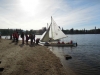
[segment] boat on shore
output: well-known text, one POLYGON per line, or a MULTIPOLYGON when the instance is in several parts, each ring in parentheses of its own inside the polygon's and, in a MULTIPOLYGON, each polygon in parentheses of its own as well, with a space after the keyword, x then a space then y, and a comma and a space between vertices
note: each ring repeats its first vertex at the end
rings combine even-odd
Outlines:
POLYGON ((74 42, 68 43, 63 43, 65 42, 61 43, 60 44, 60 39, 68 37, 63 33, 63 31, 61 29, 56 23, 53 19, 51 15, 51 23, 49 27, 46 32, 43 33, 45 34, 43 34, 41 39, 40 40, 41 42, 45 42, 44 45, 45 46, 50 46, 63 47, 67 47, 71 46, 69 47, 76 46, 77 46, 77 43, 72 43, 74 42))

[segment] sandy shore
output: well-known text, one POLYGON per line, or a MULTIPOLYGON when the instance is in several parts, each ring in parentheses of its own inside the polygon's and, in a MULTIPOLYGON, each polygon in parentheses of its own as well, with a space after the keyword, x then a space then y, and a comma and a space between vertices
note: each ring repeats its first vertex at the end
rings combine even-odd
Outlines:
POLYGON ((12 41, 10 40, 1 40, 0 45, 0 62, 1 60, 0 68, 4 68, 4 69, 1 73, 0 71, 0 75, 67 75, 67 74, 60 61, 58 57, 57 57, 48 49, 46 48, 48 47, 41 46, 37 45, 39 46, 35 46, 25 45, 26 44, 22 45, 20 41, 18 44, 10 42, 12 41))

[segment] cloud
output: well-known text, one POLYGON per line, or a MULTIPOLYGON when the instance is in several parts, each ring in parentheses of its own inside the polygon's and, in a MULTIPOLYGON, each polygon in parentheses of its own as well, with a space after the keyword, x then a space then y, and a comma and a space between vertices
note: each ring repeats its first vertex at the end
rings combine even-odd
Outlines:
POLYGON ((58 25, 65 28, 65 29, 73 27, 76 27, 81 28, 81 25, 82 27, 84 23, 84 26, 90 24, 94 22, 98 22, 100 24, 98 21, 100 21, 99 19, 100 15, 99 16, 100 10, 99 11, 100 7, 100 6, 99 2, 92 2, 88 2, 85 0, 85 1, 65 0, 33 0, 35 1, 31 0, 11 0, 8 2, 5 1, 7 0, 2 1, 1 3, 0 1, 0 11, 3 11, 1 12, 0 13, 0 28, 13 28, 30 29, 28 30, 33 29, 41 29, 42 27, 46 27, 48 22, 50 25, 51 20, 50 18, 52 15, 54 19, 58 25))
POLYGON ((85 28, 87 24, 89 27, 90 25, 88 24, 95 22, 99 20, 100 22, 99 18, 100 16, 99 12, 100 14, 99 8, 100 10, 100 6, 98 3, 96 6, 96 4, 92 6, 87 5, 89 6, 88 7, 84 5, 78 6, 77 4, 77 7, 73 9, 74 8, 70 9, 69 8, 72 8, 69 6, 67 6, 67 10, 68 9, 70 10, 69 11, 65 11, 61 17, 57 18, 58 24, 63 26, 65 28, 69 28, 67 27, 74 28, 72 27, 81 28, 83 27, 83 23, 85 28))

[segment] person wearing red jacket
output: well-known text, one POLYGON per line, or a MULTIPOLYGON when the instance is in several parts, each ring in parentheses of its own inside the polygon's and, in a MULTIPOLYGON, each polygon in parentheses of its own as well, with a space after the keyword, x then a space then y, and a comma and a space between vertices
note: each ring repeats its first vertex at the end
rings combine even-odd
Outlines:
POLYGON ((19 35, 17 31, 17 29, 15 33, 16 42, 18 42, 19 35))

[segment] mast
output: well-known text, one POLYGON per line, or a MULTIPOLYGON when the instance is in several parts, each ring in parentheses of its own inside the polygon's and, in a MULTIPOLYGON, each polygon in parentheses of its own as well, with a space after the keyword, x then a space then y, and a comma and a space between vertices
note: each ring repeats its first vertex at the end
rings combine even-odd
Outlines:
POLYGON ((52 27, 52 15, 51 17, 51 38, 53 38, 53 34, 52 27))

